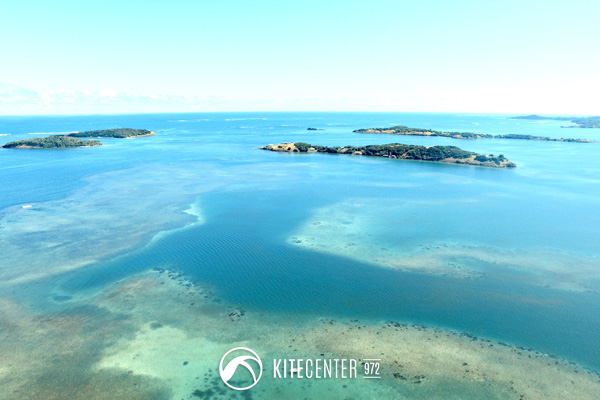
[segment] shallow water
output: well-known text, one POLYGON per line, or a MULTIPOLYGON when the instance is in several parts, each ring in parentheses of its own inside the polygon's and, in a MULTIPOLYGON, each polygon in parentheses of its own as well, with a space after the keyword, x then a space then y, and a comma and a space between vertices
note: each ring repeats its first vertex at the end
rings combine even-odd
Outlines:
POLYGON ((434 129, 498 134, 513 133, 600 140, 600 130, 560 128, 561 121, 512 120, 502 115, 363 113, 210 113, 60 117, 0 117, 1 144, 43 132, 60 132, 128 126, 155 130, 156 136, 131 140, 105 139, 102 147, 64 150, 1 150, 0 237, 3 257, 0 261, 0 296, 22 308, 19 312, 41 318, 97 305, 97 294, 117 282, 156 267, 176 270, 195 283, 210 287, 211 295, 227 304, 236 304, 263 317, 268 326, 272 314, 284 313, 289 320, 321 317, 415 323, 474 335, 554 355, 600 372, 600 316, 596 309, 600 298, 600 215, 596 209, 600 199, 600 144, 494 140, 465 140, 351 133, 354 129, 397 124, 434 129), (519 166, 515 171, 417 162, 315 154, 281 154, 257 150, 260 145, 296 140, 325 145, 392 143, 453 145, 482 153, 503 154, 519 166), (325 129, 307 132, 307 126, 325 129))

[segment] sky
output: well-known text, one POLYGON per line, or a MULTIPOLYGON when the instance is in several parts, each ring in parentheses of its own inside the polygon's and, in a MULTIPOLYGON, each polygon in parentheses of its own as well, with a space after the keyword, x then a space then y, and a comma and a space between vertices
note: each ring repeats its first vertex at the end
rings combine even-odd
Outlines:
POLYGON ((600 115, 600 23, 600 1, 508 0, 499 1, 307 0, 216 0, 124 1, 0 0, 0 115, 221 111, 371 111, 557 114, 600 115))

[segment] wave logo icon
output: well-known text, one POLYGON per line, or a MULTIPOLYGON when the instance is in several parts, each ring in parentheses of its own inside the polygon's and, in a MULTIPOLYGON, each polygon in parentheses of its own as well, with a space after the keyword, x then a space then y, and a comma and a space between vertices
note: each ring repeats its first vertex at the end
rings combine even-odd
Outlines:
POLYGON ((226 385, 235 390, 246 390, 251 388, 256 385, 262 376, 263 368, 260 357, 252 350, 244 347, 238 347, 232 349, 225 353, 221 359, 219 366, 219 371, 221 378, 226 385), (230 382, 236 373, 239 367, 244 367, 250 374, 254 383, 244 387, 239 387, 235 386, 230 382), (233 352, 244 354, 246 355, 238 355, 232 359, 224 366, 225 359, 233 352), (259 371, 257 377, 255 369, 246 361, 254 361, 258 366, 259 371))

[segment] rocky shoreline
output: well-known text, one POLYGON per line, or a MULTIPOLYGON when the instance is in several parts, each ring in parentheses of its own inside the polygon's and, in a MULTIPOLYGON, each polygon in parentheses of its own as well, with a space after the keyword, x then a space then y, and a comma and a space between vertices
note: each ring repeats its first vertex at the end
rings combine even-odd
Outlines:
POLYGON ((313 145, 301 142, 288 142, 275 145, 270 144, 259 149, 278 152, 299 153, 319 153, 342 154, 410 160, 477 166, 481 167, 504 168, 516 168, 516 164, 507 159, 502 155, 497 156, 480 154, 463 150, 453 146, 435 146, 429 147, 414 145, 397 144, 399 143, 383 145, 332 147, 313 145))

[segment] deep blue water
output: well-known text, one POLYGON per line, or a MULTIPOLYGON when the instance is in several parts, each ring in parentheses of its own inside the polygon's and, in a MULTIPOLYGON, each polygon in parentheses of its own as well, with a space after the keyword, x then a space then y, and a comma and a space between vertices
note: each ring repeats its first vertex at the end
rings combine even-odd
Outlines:
MULTIPOLYGON (((57 291, 74 295, 97 288, 135 272, 153 267, 177 268, 195 280, 209 283, 221 297, 249 308, 301 315, 311 314, 370 319, 400 320, 433 325, 491 338, 565 357, 600 370, 600 263, 592 275, 586 292, 536 285, 530 270, 509 269, 501 263, 478 261, 484 273, 481 279, 466 279, 390 270, 346 257, 305 250, 285 242, 318 209, 356 198, 372 201, 372 231, 386 247, 404 248, 434 241, 461 242, 503 249, 516 253, 554 251, 568 253, 574 265, 556 265, 562 269, 554 279, 578 275, 577 257, 594 262, 600 255, 600 202, 600 144, 592 144, 498 140, 461 141, 452 139, 356 134, 353 129, 399 124, 440 130, 465 131, 497 134, 518 133, 544 136, 600 139, 600 130, 559 128, 565 122, 514 120, 502 115, 415 114, 392 113, 201 113, 191 114, 25 117, 0 117, 0 135, 0 143, 31 137, 36 133, 127 127, 147 128, 158 132, 154 137, 131 140, 103 139, 104 146, 90 149, 0 151, 0 208, 69 198, 74 190, 85 186, 91 176, 134 168, 157 169, 175 167, 198 172, 198 178, 190 177, 190 185, 212 187, 197 195, 207 223, 168 235, 152 244, 67 274, 33 283, 17 295, 41 310, 61 306, 44 300, 57 291), (257 150, 259 146, 287 141, 301 141, 325 145, 358 145, 394 142, 429 145, 451 145, 483 153, 503 154, 518 165, 517 170, 506 170, 317 154, 305 155, 281 154, 257 150), (306 131, 307 127, 324 128, 320 131, 306 131)), ((181 211, 190 204, 190 193, 173 194, 181 197, 181 211)), ((170 190, 157 185, 156 191, 170 190)))

